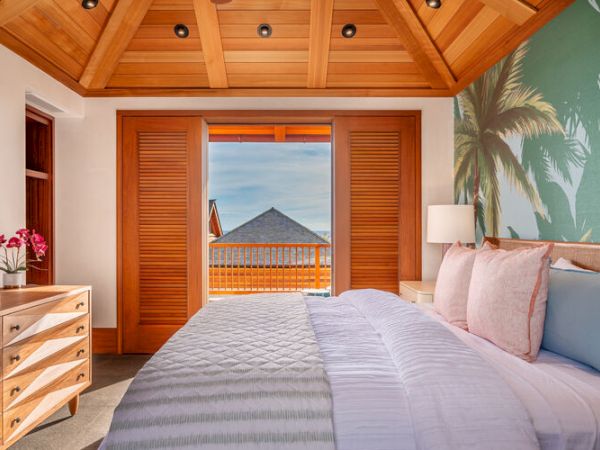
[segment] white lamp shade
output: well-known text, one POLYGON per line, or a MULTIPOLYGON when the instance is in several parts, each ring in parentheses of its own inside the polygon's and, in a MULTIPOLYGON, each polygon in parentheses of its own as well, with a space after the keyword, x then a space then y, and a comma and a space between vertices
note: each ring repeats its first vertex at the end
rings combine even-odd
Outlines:
POLYGON ((428 208, 427 233, 427 243, 434 243, 449 244, 458 241, 462 243, 475 243, 475 230, 474 209, 473 205, 430 205, 428 208))

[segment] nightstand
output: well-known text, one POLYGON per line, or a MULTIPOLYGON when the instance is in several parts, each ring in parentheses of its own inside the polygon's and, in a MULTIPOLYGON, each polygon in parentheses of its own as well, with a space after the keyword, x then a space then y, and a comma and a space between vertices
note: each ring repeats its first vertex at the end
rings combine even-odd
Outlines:
POLYGON ((434 299, 435 281, 400 281, 400 296, 404 299, 413 303, 433 303, 434 299))

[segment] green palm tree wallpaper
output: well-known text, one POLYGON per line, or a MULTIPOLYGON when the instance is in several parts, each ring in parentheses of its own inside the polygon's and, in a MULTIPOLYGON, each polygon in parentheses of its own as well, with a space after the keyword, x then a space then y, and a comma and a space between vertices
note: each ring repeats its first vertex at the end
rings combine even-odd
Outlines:
POLYGON ((597 0, 578 0, 569 9, 458 95, 455 104, 455 201, 475 204, 478 235, 485 235, 573 241, 600 240, 600 51, 597 46, 600 36, 600 8, 597 0))

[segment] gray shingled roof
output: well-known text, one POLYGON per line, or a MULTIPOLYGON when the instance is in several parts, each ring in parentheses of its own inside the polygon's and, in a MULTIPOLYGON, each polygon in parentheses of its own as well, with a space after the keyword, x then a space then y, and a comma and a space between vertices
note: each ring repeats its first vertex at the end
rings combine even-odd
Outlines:
POLYGON ((271 208, 247 222, 220 237, 212 242, 221 243, 306 243, 327 244, 329 242, 314 232, 292 219, 275 208, 271 208))

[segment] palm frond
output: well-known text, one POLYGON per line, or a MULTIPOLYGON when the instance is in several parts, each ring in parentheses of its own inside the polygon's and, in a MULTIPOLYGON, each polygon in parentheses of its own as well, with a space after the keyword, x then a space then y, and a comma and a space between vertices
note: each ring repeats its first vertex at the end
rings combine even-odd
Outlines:
POLYGON ((531 183, 525 171, 508 145, 499 136, 492 134, 485 134, 485 141, 486 145, 495 150, 492 153, 502 165, 504 173, 509 182, 513 187, 526 196, 533 206, 535 211, 543 215, 542 203, 537 191, 531 183))
POLYGON ((571 170, 574 168, 583 167, 585 160, 585 149, 582 144, 578 139, 566 138, 561 135, 545 135, 535 139, 524 139, 523 148, 521 160, 525 171, 531 170, 538 184, 549 181, 552 175, 551 168, 566 182, 572 184, 572 179, 571 170))
MULTIPOLYGON (((510 54, 494 67, 497 73, 489 71, 491 80, 493 83, 491 87, 492 92, 490 101, 491 105, 490 112, 497 113, 501 108, 502 101, 507 94, 520 86, 522 75, 522 69, 524 57, 527 53, 527 43, 525 42, 518 47, 515 51, 510 54)), ((494 120, 494 115, 488 114, 485 119, 486 124, 494 120)))

